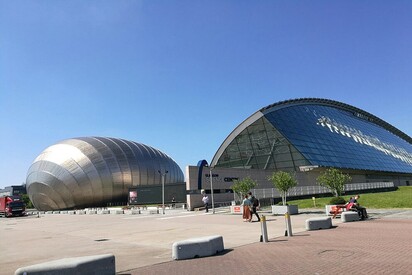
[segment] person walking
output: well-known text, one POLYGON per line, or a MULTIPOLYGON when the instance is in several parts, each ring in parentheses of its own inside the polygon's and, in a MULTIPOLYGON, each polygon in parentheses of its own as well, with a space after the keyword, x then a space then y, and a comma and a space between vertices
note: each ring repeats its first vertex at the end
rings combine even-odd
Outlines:
POLYGON ((209 198, 205 192, 203 195, 202 201, 204 205, 205 209, 206 214, 208 211, 209 202, 209 198))
POLYGON ((242 200, 243 212, 243 221, 246 222, 246 221, 251 222, 252 217, 251 214, 251 208, 252 204, 250 200, 248 199, 248 195, 245 195, 243 201, 242 200))
POLYGON ((256 197, 252 195, 252 192, 249 192, 249 200, 250 200, 252 204, 251 211, 251 218, 253 218, 253 214, 255 214, 258 220, 256 221, 260 222, 260 217, 257 212, 257 210, 260 206, 260 202, 259 201, 256 197))

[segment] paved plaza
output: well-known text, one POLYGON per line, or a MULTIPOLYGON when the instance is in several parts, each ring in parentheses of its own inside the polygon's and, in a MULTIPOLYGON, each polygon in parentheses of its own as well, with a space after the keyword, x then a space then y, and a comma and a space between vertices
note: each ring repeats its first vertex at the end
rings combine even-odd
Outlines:
POLYGON ((285 218, 281 216, 273 216, 267 213, 268 244, 259 242, 261 233, 261 224, 257 222, 249 223, 243 222, 241 216, 229 214, 226 208, 218 208, 216 214, 178 210, 167 210, 165 214, 113 215, 83 215, 51 214, 18 218, 0 219, 1 248, 3 257, 0 258, 1 274, 12 274, 19 267, 65 258, 112 253, 116 258, 116 270, 118 274, 247 274, 254 272, 258 274, 330 274, 347 272, 361 274, 412 274, 412 241, 410 237, 412 226, 412 210, 369 210, 371 219, 359 222, 341 223, 339 219, 333 219, 333 229, 313 231, 305 231, 305 219, 326 215, 323 210, 300 210, 300 214, 291 216, 294 237, 285 237, 285 218), (216 256, 187 260, 173 261, 171 257, 173 243, 184 239, 222 234, 226 251, 216 256))

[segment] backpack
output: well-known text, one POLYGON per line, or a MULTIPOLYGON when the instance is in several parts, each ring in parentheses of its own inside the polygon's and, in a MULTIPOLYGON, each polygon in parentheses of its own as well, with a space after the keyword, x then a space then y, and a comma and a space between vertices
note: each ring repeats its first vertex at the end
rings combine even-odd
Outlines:
POLYGON ((258 207, 259 205, 259 200, 257 198, 253 198, 253 207, 258 207))

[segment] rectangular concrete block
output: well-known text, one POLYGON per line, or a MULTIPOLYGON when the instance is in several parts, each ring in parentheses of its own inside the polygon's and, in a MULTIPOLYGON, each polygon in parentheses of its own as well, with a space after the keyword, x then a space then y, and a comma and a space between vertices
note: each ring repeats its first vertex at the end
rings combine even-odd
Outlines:
POLYGON ((147 207, 147 209, 150 215, 151 214, 159 214, 159 209, 156 207, 147 207))
POLYGON ((110 214, 124 214, 124 211, 121 209, 118 209, 114 210, 110 210, 110 214))
POLYGON ((108 214, 111 212, 109 210, 103 209, 104 210, 100 210, 96 213, 99 214, 101 215, 102 214, 108 214))
POLYGON ((341 216, 341 220, 342 222, 346 222, 359 221, 360 220, 359 215, 357 212, 351 211, 345 211, 347 212, 342 212, 341 216))
POLYGON ((20 268, 15 271, 15 275, 60 275, 83 274, 92 274, 99 275, 97 274, 111 275, 116 273, 115 266, 115 256, 112 254, 105 254, 103 255, 85 256, 83 257, 67 258, 62 259, 38 264, 20 268))
POLYGON ((195 238, 185 240, 173 243, 172 250, 172 258, 176 260, 189 259, 200 257, 211 256, 216 254, 224 250, 223 237, 218 235, 214 235, 216 236, 211 236, 195 238))
POLYGON ((328 229, 332 227, 332 221, 331 217, 319 217, 317 218, 311 218, 306 220, 306 230, 311 230, 328 229))

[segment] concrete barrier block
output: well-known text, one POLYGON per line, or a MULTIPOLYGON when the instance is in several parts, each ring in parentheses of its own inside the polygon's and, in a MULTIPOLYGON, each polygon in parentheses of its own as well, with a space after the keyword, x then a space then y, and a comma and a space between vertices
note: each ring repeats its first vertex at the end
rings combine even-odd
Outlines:
POLYGON ((159 214, 159 209, 156 207, 147 207, 147 209, 150 215, 151 214, 159 214))
POLYGON ((331 217, 320 217, 316 218, 311 218, 306 220, 306 230, 313 230, 324 229, 328 229, 332 227, 332 221, 331 217))
POLYGON ((121 209, 118 209, 114 210, 110 210, 110 214, 124 214, 124 211, 121 209))
POLYGON ((341 220, 342 222, 346 222, 359 221, 360 220, 359 215, 357 212, 351 211, 345 211, 347 212, 342 212, 341 216, 341 220))
POLYGON ((109 210, 106 209, 100 210, 96 213, 101 215, 104 214, 108 214, 111 212, 109 210))
POLYGON ((39 275, 43 274, 52 275, 85 274, 115 274, 115 256, 112 254, 103 254, 105 255, 83 256, 85 257, 66 258, 62 259, 38 264, 20 268, 15 271, 15 275, 39 275))
POLYGON ((185 240, 173 243, 172 250, 172 258, 176 260, 189 259, 200 257, 211 256, 216 254, 224 250, 223 237, 218 235, 214 236, 211 236, 195 238, 185 240))

